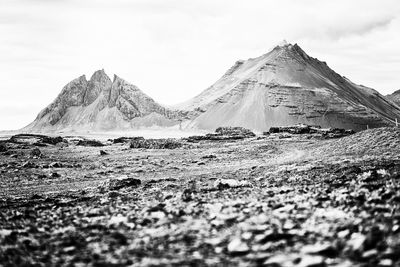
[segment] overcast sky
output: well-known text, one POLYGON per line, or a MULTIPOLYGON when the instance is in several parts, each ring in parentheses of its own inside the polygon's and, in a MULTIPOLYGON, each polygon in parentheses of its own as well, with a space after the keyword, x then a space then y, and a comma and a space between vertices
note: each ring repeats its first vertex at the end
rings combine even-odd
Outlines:
POLYGON ((175 104, 194 96, 215 82, 236 60, 256 57, 267 52, 276 44, 285 39, 291 43, 297 43, 310 55, 328 63, 331 68, 355 82, 374 88, 385 95, 400 88, 400 0, 394 0, 270 0, 129 0, 0 0, 0 130, 20 128, 32 121, 40 110, 52 102, 67 82, 83 74, 89 78, 95 70, 104 68, 111 79, 114 73, 137 86, 161 104, 175 104))

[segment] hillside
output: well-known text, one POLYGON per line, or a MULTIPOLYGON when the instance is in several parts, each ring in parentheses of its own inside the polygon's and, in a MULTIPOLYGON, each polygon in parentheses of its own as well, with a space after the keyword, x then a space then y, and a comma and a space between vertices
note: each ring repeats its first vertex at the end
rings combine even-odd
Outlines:
POLYGON ((187 126, 202 129, 211 129, 221 126, 241 126, 260 131, 266 130, 272 126, 284 126, 298 123, 315 124, 328 127, 350 128, 357 131, 363 129, 391 125, 393 120, 400 117, 400 109, 374 90, 354 83, 330 69, 327 64, 309 56, 296 44, 285 44, 276 47, 268 53, 259 57, 237 62, 215 83, 200 94, 188 101, 176 106, 176 108, 187 110, 197 111, 199 115, 187 126))
POLYGON ((84 75, 67 84, 55 100, 50 105, 40 112, 34 122, 23 129, 24 131, 37 132, 66 131, 80 131, 84 130, 93 131, 100 131, 133 129, 143 127, 159 126, 164 127, 178 124, 182 113, 165 108, 157 103, 138 88, 115 75, 113 81, 108 77, 104 70, 97 70, 88 81, 84 75))

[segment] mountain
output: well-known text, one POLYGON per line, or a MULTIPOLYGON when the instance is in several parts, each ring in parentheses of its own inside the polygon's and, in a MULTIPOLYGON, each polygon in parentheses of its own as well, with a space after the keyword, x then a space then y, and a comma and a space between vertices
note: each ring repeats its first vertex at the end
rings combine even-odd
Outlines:
POLYGON ((214 129, 220 126, 240 126, 261 131, 266 130, 273 126, 282 126, 302 123, 320 125, 324 127, 332 127, 349 128, 357 131, 371 127, 393 125, 392 121, 396 118, 400 119, 400 109, 374 90, 354 83, 330 69, 327 64, 309 56, 296 44, 285 44, 276 47, 268 53, 256 58, 238 61, 213 85, 189 101, 175 107, 180 109, 197 112, 197 116, 189 123, 188 127, 204 129, 214 129))
POLYGON ((118 130, 131 129, 141 127, 147 127, 155 125, 160 126, 171 126, 179 123, 183 113, 168 109, 158 104, 151 98, 145 94, 137 87, 129 83, 115 75, 113 81, 109 78, 103 70, 97 70, 88 81, 84 75, 75 79, 66 85, 56 99, 52 103, 39 113, 36 119, 29 125, 23 129, 24 131, 35 132, 68 131, 77 131, 86 130, 91 131, 118 130))
POLYGON ((398 90, 396 91, 391 94, 385 96, 386 99, 393 102, 399 106, 400 108, 400 90, 398 90))

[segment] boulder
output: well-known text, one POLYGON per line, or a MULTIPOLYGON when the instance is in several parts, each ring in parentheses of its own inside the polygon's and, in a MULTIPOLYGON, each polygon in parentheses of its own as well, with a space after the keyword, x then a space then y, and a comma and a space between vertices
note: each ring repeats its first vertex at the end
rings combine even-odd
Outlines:
POLYGON ((86 146, 97 147, 101 147, 105 145, 101 142, 96 140, 92 140, 82 139, 84 140, 79 140, 77 144, 77 146, 86 146))
POLYGON ((201 136, 191 136, 185 139, 185 140, 189 142, 210 141, 222 141, 241 140, 247 138, 255 137, 256 136, 253 132, 248 129, 241 127, 220 127, 216 129, 215 133, 211 133, 201 136))
POLYGON ((0 143, 0 152, 6 152, 8 150, 6 144, 2 143, 0 143))
POLYGON ((275 127, 271 127, 268 132, 265 132, 262 134, 267 135, 276 133, 297 134, 320 134, 322 138, 338 138, 350 135, 355 133, 354 130, 349 129, 333 128, 322 128, 319 126, 313 125, 299 124, 297 125, 289 126, 275 127))
POLYGON ((182 146, 182 143, 174 139, 150 139, 138 138, 131 140, 129 147, 131 148, 136 148, 155 149, 174 149, 178 148, 182 146))
POLYGON ((140 185, 141 184, 141 180, 134 178, 118 178, 114 179, 110 179, 108 182, 108 186, 107 186, 109 190, 119 190, 123 188, 132 187, 136 187, 140 185))
POLYGON ((42 156, 42 153, 40 149, 36 148, 35 148, 30 152, 32 153, 30 153, 32 157, 38 157, 42 156))
POLYGON ((67 141, 63 138, 59 136, 55 137, 37 134, 18 134, 13 136, 7 141, 14 143, 31 143, 37 146, 45 146, 46 144, 55 145, 62 142, 66 143, 67 141))

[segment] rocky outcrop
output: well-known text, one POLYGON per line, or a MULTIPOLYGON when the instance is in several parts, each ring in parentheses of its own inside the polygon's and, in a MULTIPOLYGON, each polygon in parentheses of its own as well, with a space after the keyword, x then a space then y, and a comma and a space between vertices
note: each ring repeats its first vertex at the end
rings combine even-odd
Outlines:
POLYGON ((389 101, 393 102, 394 103, 400 107, 400 90, 398 90, 396 91, 391 94, 385 96, 385 98, 389 101))
POLYGON ((145 94, 137 87, 127 82, 114 74, 113 82, 103 70, 98 70, 92 76, 88 82, 84 75, 68 83, 53 103, 40 112, 35 121, 25 128, 24 131, 39 132, 54 131, 85 130, 117 130, 130 129, 139 127, 156 125, 161 126, 171 126, 179 123, 187 112, 181 112, 168 109, 158 104, 151 98, 145 94))
POLYGON ((268 132, 264 132, 264 135, 267 135, 277 133, 300 134, 317 134, 325 138, 337 138, 347 136, 355 133, 354 131, 350 129, 332 128, 322 128, 319 126, 312 126, 303 124, 299 124, 299 125, 288 126, 278 127, 271 127, 268 132))
POLYGON ((396 118, 400 119, 400 108, 372 89, 354 83, 330 69, 327 64, 309 56, 296 44, 286 44, 276 47, 270 52, 259 57, 237 62, 214 84, 197 96, 176 107, 197 112, 197 117, 187 127, 206 129, 214 129, 219 126, 240 126, 259 131, 266 131, 273 126, 286 126, 301 123, 312 125, 320 125, 325 128, 349 128, 357 131, 369 128, 391 125, 396 118))
POLYGON ((220 127, 216 129, 215 133, 209 133, 205 135, 197 136, 191 136, 185 139, 185 140, 189 142, 210 141, 223 141, 242 140, 248 138, 254 137, 256 136, 253 132, 248 129, 241 127, 220 127))
POLYGON ((182 147, 182 143, 174 139, 146 139, 142 137, 138 137, 131 140, 129 146, 130 148, 134 148, 155 149, 174 149, 182 147))

